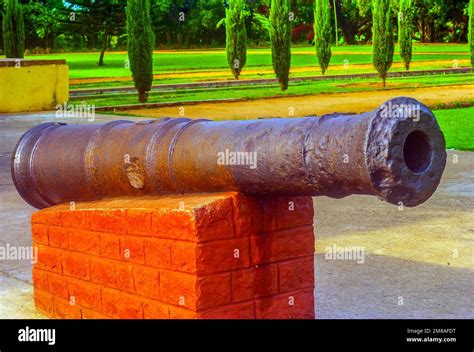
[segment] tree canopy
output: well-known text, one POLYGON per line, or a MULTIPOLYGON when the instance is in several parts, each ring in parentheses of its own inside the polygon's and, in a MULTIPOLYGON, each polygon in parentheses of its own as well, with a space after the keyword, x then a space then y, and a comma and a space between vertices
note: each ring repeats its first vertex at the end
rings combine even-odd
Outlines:
MULTIPOLYGON (((123 50, 127 48, 125 28, 125 0, 19 0, 23 8, 25 28, 25 49, 32 51, 73 51, 114 49, 123 50)), ((155 48, 224 47, 226 42, 226 31, 224 25, 216 29, 216 24, 225 17, 225 10, 229 0, 150 0, 152 24, 155 37, 155 48)), ((416 10, 413 16, 413 38, 420 42, 468 42, 468 0, 412 0, 413 6, 416 10)), ((336 13, 338 25, 338 36, 341 43, 370 43, 372 39, 372 0, 328 0, 331 7, 331 24, 333 43, 335 39, 334 13, 336 13), (336 10, 332 7, 335 2, 336 10)), ((295 18, 292 24, 292 42, 312 42, 314 34, 313 27, 314 0, 291 0, 290 5, 295 18)), ((246 30, 249 45, 268 45, 270 40, 268 32, 256 18, 259 14, 268 17, 271 0, 244 0, 247 4, 246 30)), ((393 1, 394 17, 399 10, 397 1, 393 1)), ((0 0, 0 7, 2 8, 6 0, 0 0)))

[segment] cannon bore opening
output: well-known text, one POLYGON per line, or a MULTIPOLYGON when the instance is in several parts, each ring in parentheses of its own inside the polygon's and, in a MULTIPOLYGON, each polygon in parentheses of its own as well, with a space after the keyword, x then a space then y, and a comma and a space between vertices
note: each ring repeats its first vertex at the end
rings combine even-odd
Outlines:
POLYGON ((417 130, 410 133, 407 137, 404 144, 404 159, 405 163, 409 170, 415 173, 421 173, 425 171, 429 166, 431 162, 433 150, 431 145, 429 136, 425 132, 417 130))

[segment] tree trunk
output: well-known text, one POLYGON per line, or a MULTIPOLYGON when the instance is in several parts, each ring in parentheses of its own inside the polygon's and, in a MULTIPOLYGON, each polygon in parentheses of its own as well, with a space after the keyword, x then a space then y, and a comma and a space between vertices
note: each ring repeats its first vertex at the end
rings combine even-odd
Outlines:
POLYGON ((348 44, 356 44, 355 38, 357 30, 357 27, 353 24, 347 21, 345 17, 343 16, 342 11, 342 2, 340 1, 336 1, 336 6, 337 20, 342 31, 346 42, 348 44))
POLYGON ((104 66, 104 57, 107 46, 107 41, 108 35, 105 29, 102 37, 102 41, 100 57, 99 59, 98 66, 104 66))
POLYGON ((138 96, 139 102, 144 103, 148 102, 147 101, 148 95, 146 91, 141 89, 138 90, 138 96))
POLYGON ((425 21, 424 19, 421 24, 421 42, 424 43, 426 42, 425 38, 426 38, 425 30, 426 26, 425 21))

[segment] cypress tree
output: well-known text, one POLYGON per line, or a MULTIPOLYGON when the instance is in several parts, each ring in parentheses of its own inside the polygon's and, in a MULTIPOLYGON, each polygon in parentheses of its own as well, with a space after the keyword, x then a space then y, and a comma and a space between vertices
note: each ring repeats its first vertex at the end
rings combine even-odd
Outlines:
POLYGON ((469 38, 471 57, 471 65, 474 70, 474 0, 470 0, 469 5, 469 38))
POLYGON ((322 73, 324 75, 329 64, 332 55, 331 50, 331 18, 329 2, 328 0, 315 0, 314 17, 314 39, 317 56, 322 73))
POLYGON ((414 14, 412 4, 412 0, 400 0, 400 7, 398 21, 399 45, 400 55, 404 63, 406 71, 408 71, 410 67, 410 63, 412 58, 412 47, 413 25, 413 18, 414 14))
POLYGON ((391 14, 392 10, 391 5, 391 0, 373 0, 373 8, 372 12, 373 22, 372 32, 373 40, 373 62, 374 66, 378 72, 380 77, 383 81, 383 85, 385 88, 387 74, 393 62, 394 46, 394 42, 391 21, 391 14))
POLYGON ((290 5, 289 0, 271 0, 271 4, 269 22, 269 30, 272 53, 272 60, 274 71, 279 82, 282 90, 286 90, 288 87, 289 73, 291 61, 291 32, 290 9, 290 5))
POLYGON ((128 43, 128 54, 130 63, 130 67, 136 88, 138 92, 140 102, 147 102, 147 92, 151 90, 153 79, 153 56, 154 36, 152 28, 150 12, 150 0, 127 0, 127 10, 126 8, 128 43))
POLYGON ((245 18, 245 0, 229 0, 229 6, 226 10, 226 42, 227 60, 235 79, 238 79, 241 72, 246 63, 247 37, 245 18))
POLYGON ((4 47, 4 51, 6 58, 24 58, 25 43, 24 24, 22 5, 16 0, 4 0, 4 6, 3 21, 2 26, 4 47))

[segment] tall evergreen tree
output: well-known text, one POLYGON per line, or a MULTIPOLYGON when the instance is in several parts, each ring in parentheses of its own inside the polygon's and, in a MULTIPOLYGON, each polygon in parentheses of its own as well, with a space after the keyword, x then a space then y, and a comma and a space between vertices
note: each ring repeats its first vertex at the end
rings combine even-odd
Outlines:
POLYGON ((373 8, 372 12, 373 22, 372 32, 373 38, 373 62, 374 66, 378 72, 380 77, 383 81, 383 85, 385 88, 387 74, 393 62, 394 48, 394 42, 391 18, 392 13, 391 0, 373 0, 373 8))
POLYGON ((331 52, 331 15, 330 8, 328 0, 315 0, 314 9, 314 34, 315 32, 314 40, 317 56, 322 73, 324 75, 330 62, 332 53, 331 52))
POLYGON ((469 5, 469 32, 468 36, 469 38, 471 57, 471 65, 474 70, 474 0, 470 0, 469 5))
POLYGON ((245 0, 229 0, 228 7, 226 10, 226 41, 227 61, 235 78, 238 79, 241 72, 246 63, 247 39, 245 8, 245 0))
POLYGON ((282 90, 286 90, 288 87, 289 74, 291 62, 291 31, 290 8, 290 0, 271 0, 271 4, 269 22, 269 31, 271 44, 273 68, 282 90))
POLYGON ((399 45, 400 55, 404 63, 405 69, 409 70, 412 57, 412 48, 413 26, 414 10, 413 12, 412 0, 400 0, 400 5, 398 20, 398 31, 399 45))
POLYGON ((24 58, 25 44, 24 23, 22 5, 16 0, 4 0, 4 8, 2 28, 3 34, 4 51, 6 58, 24 58))
POLYGON ((154 36, 152 28, 150 12, 150 0, 127 0, 127 7, 126 11, 127 17, 128 53, 130 64, 135 86, 138 92, 140 102, 147 102, 147 92, 151 90, 153 79, 153 56, 154 36))

